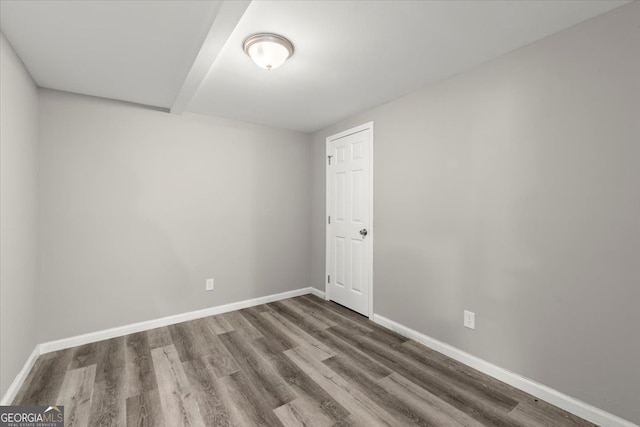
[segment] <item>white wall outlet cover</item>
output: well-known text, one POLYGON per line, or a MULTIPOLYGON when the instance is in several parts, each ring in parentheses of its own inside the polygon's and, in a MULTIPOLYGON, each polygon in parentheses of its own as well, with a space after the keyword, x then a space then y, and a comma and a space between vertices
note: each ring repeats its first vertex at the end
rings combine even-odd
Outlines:
POLYGON ((213 290, 214 288, 214 279, 212 278, 206 280, 206 290, 213 290))
POLYGON ((467 310, 464 310, 464 318, 463 322, 464 326, 470 329, 475 329, 475 313, 467 310))

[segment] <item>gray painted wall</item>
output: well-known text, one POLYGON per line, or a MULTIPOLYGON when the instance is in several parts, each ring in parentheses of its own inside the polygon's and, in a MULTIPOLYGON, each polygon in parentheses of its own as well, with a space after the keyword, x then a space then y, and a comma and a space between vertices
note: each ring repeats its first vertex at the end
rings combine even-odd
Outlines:
POLYGON ((45 90, 40 90, 40 218, 40 264, 41 310, 47 310, 40 323, 39 338, 41 342, 309 286, 310 241, 310 135, 218 118, 190 114, 174 115, 130 104, 45 90), (205 278, 215 277, 216 290, 205 293, 205 278))
POLYGON ((640 334, 636 320, 640 298, 640 23, 640 3, 635 2, 428 88, 346 120, 314 135, 313 161, 312 280, 322 290, 324 285, 324 137, 372 120, 375 127, 374 225, 375 312, 501 366, 630 420, 640 423, 640 334), (463 308, 476 312, 476 331, 462 327, 463 308))
POLYGON ((37 230, 37 157, 38 103, 36 86, 20 60, 4 36, 0 32, 0 396, 4 394, 24 364, 36 345, 37 230))

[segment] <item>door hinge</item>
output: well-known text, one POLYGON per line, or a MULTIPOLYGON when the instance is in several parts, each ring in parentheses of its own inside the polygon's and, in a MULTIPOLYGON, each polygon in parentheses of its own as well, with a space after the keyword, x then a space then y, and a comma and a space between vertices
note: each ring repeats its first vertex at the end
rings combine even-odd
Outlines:
POLYGON ((332 217, 328 216, 328 224, 331 224, 331 218, 332 217))
POLYGON ((328 157, 328 164, 331 165, 331 158, 334 157, 330 155, 326 156, 328 157))
POLYGON ((328 277, 328 283, 331 283, 330 276, 329 274, 328 277))

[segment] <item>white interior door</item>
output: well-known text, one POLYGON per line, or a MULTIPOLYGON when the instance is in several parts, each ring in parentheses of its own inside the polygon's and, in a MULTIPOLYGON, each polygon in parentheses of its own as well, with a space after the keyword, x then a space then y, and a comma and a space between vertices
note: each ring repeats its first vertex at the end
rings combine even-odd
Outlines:
POLYGON ((327 138, 327 298, 332 300, 366 316, 372 316, 372 279, 373 274, 372 255, 373 251, 372 208, 372 181, 373 123, 367 124, 327 138))

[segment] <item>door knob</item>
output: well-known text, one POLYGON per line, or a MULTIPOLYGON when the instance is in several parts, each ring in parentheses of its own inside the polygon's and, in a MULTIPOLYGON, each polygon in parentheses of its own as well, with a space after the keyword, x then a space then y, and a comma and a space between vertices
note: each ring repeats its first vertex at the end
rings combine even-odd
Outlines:
POLYGON ((368 233, 367 229, 363 229, 358 233, 360 233, 362 237, 368 236, 367 235, 368 233))

